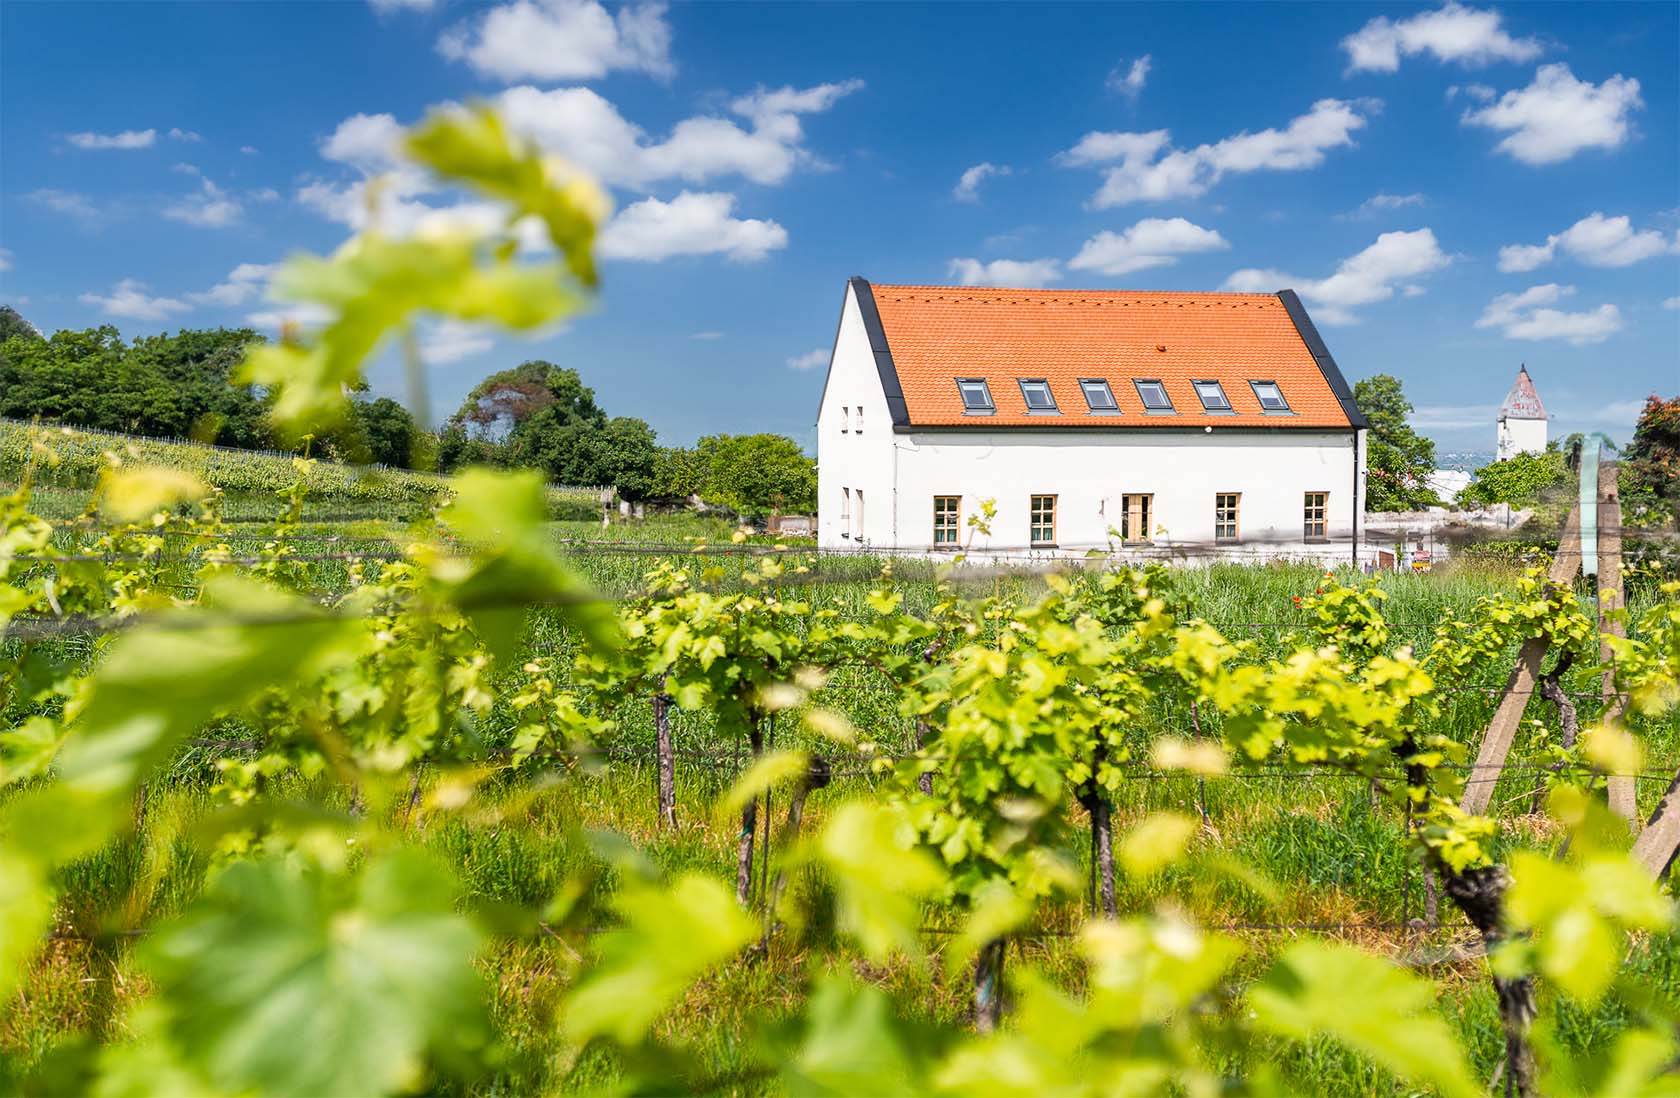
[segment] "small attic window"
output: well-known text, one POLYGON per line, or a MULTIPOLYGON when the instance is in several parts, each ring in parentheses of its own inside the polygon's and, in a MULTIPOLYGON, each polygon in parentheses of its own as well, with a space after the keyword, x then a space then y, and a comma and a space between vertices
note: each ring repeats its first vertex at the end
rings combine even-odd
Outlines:
POLYGON ((1107 380, 1086 378, 1080 380, 1080 385, 1089 409, 1092 413, 1118 414, 1119 408, 1107 380))
POLYGON ((991 414, 995 412, 995 406, 986 381, 982 378, 958 378, 956 381, 962 401, 965 414, 991 414))
POLYGON ((1250 384, 1263 412, 1270 413, 1289 413, 1291 410, 1277 383, 1273 381, 1261 381, 1251 380, 1250 384))
POLYGON ((1145 410, 1152 413, 1172 413, 1174 408, 1162 382, 1156 378, 1147 380, 1134 380, 1135 387, 1145 410))
POLYGON ((1200 380, 1192 382, 1205 411, 1213 413, 1230 413, 1234 410, 1219 382, 1215 380, 1200 380))
POLYGON ((1051 414, 1059 412, 1056 402, 1046 379, 1018 379, 1018 384, 1029 413, 1044 414, 1051 414))

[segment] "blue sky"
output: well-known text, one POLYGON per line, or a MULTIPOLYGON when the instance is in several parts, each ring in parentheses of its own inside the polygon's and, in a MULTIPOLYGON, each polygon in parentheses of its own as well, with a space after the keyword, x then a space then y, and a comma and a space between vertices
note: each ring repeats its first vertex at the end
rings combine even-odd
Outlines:
MULTIPOLYGON (((8 1, 0 11, 0 292, 43 330, 113 323, 129 336, 184 326, 274 325, 286 307, 262 298, 265 268, 298 249, 329 250, 365 219, 364 180, 388 175, 380 216, 392 229, 476 212, 390 161, 390 135, 440 102, 495 98, 521 128, 604 179, 619 209, 602 238, 604 293, 591 313, 535 341, 514 341, 449 327, 425 332, 435 414, 446 415, 481 376, 531 356, 578 368, 610 413, 646 418, 669 443, 716 431, 781 431, 807 443, 845 280, 1111 288, 1299 290, 1348 376, 1395 373, 1418 408, 1418 425, 1447 446, 1492 448, 1493 414, 1520 362, 1527 363, 1560 431, 1596 428, 1624 441, 1645 394, 1680 390, 1680 8, 1673 4, 1402 5, 704 4, 603 7, 591 0, 37 4, 8 1)), ((375 388, 401 395, 393 365, 375 369, 375 388)))

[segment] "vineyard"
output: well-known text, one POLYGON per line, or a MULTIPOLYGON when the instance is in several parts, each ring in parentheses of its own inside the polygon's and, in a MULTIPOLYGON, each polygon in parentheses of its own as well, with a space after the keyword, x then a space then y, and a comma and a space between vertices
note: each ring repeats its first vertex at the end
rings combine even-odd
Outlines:
MULTIPOLYGON (((1633 831, 1656 816, 1680 766, 1680 583, 1654 565, 1627 567, 1618 592, 1575 579, 1576 559, 1374 579, 1298 565, 1138 568, 1101 558, 1062 572, 839 555, 683 526, 615 538, 560 521, 538 475, 471 470, 400 521, 337 520, 318 499, 321 465, 288 459, 265 521, 233 521, 217 476, 107 445, 73 503, 38 507, 36 484, 75 449, 37 431, 9 469, 0 533, 0 1085, 20 1093, 1418 1094, 1659 1094, 1680 1085, 1680 953, 1663 857, 1632 857, 1633 831), (1487 763, 1488 731, 1515 708, 1508 753, 1487 763)), ((562 316, 595 282, 589 246, 603 210, 588 184, 508 139, 492 113, 463 111, 434 118, 408 138, 412 158, 543 222, 554 249, 526 264, 500 236, 362 237, 332 257, 292 260, 281 285, 338 316, 320 332, 253 351, 249 375, 278 390, 277 413, 306 420, 332 404, 378 342, 421 310, 526 329, 562 316)))

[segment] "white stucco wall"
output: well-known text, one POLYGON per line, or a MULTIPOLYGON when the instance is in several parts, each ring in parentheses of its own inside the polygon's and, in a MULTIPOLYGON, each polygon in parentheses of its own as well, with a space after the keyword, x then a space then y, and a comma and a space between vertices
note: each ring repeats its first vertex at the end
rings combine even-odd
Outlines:
POLYGON ((1124 494, 1152 494, 1154 543, 1141 554, 1180 558, 1289 556, 1350 560, 1354 507, 1362 501, 1363 485, 1356 489, 1353 438, 1350 432, 1151 430, 1078 432, 977 431, 912 433, 895 436, 898 492, 893 543, 904 549, 931 546, 932 500, 935 495, 961 495, 965 540, 967 519, 987 497, 997 503, 991 536, 974 538, 971 548, 1013 554, 1030 552, 1030 496, 1037 494, 1057 495, 1057 548, 1043 555, 1077 556, 1110 546, 1109 527, 1120 528, 1124 494), (1238 542, 1213 548, 1215 494, 1240 493, 1238 542), (1308 543, 1302 538, 1304 492, 1327 492, 1328 544, 1308 543))
POLYGON ((1519 453, 1539 453, 1545 450, 1548 439, 1548 420, 1542 419, 1501 418, 1498 422, 1496 458, 1505 461, 1519 453))
POLYGON ((852 288, 848 286, 818 419, 818 544, 825 548, 843 548, 871 545, 890 548, 893 442, 892 423, 868 338, 852 288), (852 523, 843 524, 843 489, 852 493, 852 523), (856 495, 861 490, 865 499, 861 529, 857 528, 856 495), (859 407, 862 411, 862 431, 857 429, 859 407))

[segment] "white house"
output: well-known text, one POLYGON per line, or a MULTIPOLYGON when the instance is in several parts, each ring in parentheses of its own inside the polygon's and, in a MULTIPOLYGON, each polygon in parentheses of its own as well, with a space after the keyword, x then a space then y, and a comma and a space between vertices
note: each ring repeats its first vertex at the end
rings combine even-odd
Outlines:
POLYGON ((1540 453, 1545 451, 1548 439, 1548 416, 1524 364, 1520 368, 1511 388, 1500 409, 1497 422, 1497 460, 1503 461, 1522 453, 1540 453))
POLYGON ((847 287, 818 417, 820 547, 930 552, 958 551, 1028 556, 1085 556, 1092 548, 1162 558, 1291 557, 1354 561, 1364 497, 1364 420, 1343 377, 1294 291, 1266 294, 1050 290, 877 285, 853 277, 847 287), (996 507, 988 535, 969 525, 987 500, 996 507))

